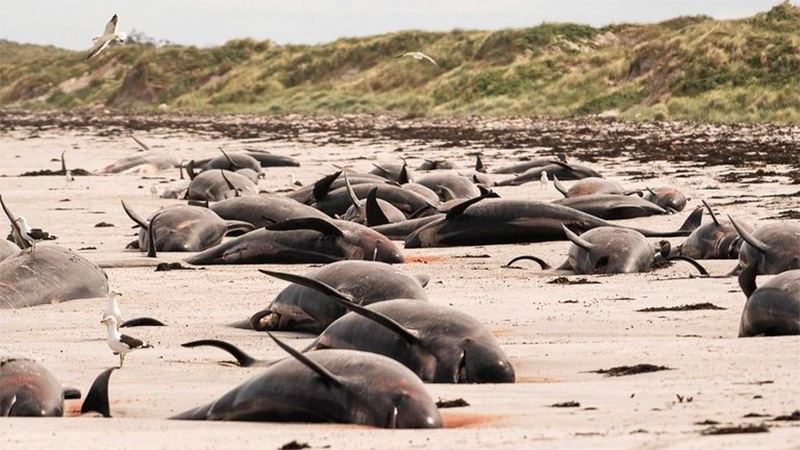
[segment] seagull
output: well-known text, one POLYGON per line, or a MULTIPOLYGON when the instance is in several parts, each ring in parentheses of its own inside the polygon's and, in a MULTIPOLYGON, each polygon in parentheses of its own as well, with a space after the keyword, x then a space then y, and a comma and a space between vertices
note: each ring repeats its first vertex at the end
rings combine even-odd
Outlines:
POLYGON ((106 324, 108 333, 107 338, 107 342, 114 354, 119 354, 120 358, 120 368, 123 366, 125 355, 133 350, 147 348, 153 348, 151 345, 140 340, 127 335, 121 334, 118 328, 117 321, 114 316, 106 316, 100 322, 106 324))
POLYGON ((397 56, 396 58, 405 57, 411 57, 417 60, 426 60, 433 64, 438 66, 438 65, 434 59, 427 55, 421 52, 408 52, 397 56))
POLYGON ((116 30, 118 18, 116 13, 106 25, 102 35, 93 38, 93 45, 88 54, 86 60, 91 59, 108 46, 109 42, 116 41, 122 44, 128 36, 124 31, 117 32, 116 30))
POLYGON ((103 317, 113 317, 116 321, 118 326, 124 322, 121 310, 118 303, 117 298, 122 296, 122 293, 117 292, 112 290, 108 296, 108 302, 103 317))
POLYGON ((156 184, 152 184, 150 188, 150 191, 152 198, 158 198, 159 192, 158 188, 157 188, 156 184))
POLYGON ((541 184, 541 189, 546 189, 548 185, 548 177, 547 172, 543 170, 541 174, 540 180, 541 184))
POLYGON ((294 173, 292 173, 289 175, 291 184, 295 185, 296 186, 303 186, 302 182, 301 182, 297 179, 296 178, 294 173))
POLYGON ((122 293, 112 290, 109 294, 106 308, 102 318, 113 317, 116 321, 117 330, 123 327, 144 326, 164 326, 166 325, 156 319, 147 317, 130 319, 132 320, 125 321, 118 302, 116 298, 124 296, 122 293))
POLYGON ((31 245, 31 251, 32 257, 35 257, 35 243, 44 240, 54 240, 56 236, 52 236, 48 233, 38 228, 31 229, 24 217, 20 216, 14 221, 18 224, 21 233, 21 237, 31 245))

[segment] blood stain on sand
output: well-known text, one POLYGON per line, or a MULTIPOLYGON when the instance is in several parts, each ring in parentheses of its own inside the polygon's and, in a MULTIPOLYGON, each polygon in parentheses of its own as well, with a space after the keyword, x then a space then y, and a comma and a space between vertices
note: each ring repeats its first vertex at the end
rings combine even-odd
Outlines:
POLYGON ((496 337, 511 336, 511 335, 515 334, 514 330, 508 329, 499 329, 491 331, 493 332, 491 333, 496 337))
POLYGON ((480 414, 475 414, 451 412, 443 412, 442 414, 444 421, 444 428, 466 428, 479 426, 499 421, 504 417, 500 415, 480 414))

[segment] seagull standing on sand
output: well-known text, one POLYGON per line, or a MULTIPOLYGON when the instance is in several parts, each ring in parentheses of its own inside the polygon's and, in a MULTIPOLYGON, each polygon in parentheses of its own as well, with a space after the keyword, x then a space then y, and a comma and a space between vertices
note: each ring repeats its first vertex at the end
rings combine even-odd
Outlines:
POLYGON ((37 241, 55 239, 49 235, 50 234, 39 229, 31 229, 24 217, 20 216, 15 221, 18 225, 21 233, 21 237, 31 245, 31 251, 32 257, 35 257, 35 245, 37 241))
POLYGON ((547 172, 543 170, 541 174, 540 181, 541 185, 541 189, 546 189, 548 185, 548 177, 547 172))
POLYGON ((71 171, 70 170, 66 170, 65 174, 66 186, 69 187, 70 183, 74 182, 74 176, 73 176, 71 171))
POLYGON ((115 319, 117 329, 130 326, 164 326, 166 325, 156 319, 147 317, 139 318, 135 318, 128 321, 125 321, 118 302, 118 297, 123 297, 122 293, 112 290, 109 294, 106 308, 103 314, 103 318, 113 317, 115 319))
POLYGON ((150 188, 151 197, 154 198, 158 198, 159 194, 159 191, 156 185, 157 184, 153 184, 150 188))
POLYGON ((112 290, 108 296, 108 300, 106 309, 103 315, 103 318, 109 317, 113 317, 116 321, 118 326, 124 322, 121 310, 118 303, 117 298, 123 294, 112 290))
POLYGON ((123 44, 128 35, 124 31, 116 32, 118 18, 116 13, 106 25, 102 35, 93 38, 93 45, 88 54, 86 60, 91 59, 108 46, 109 42, 116 41, 123 44))
POLYGON ((137 349, 150 348, 153 347, 149 344, 140 340, 124 334, 121 334, 118 327, 116 318, 112 316, 103 317, 102 323, 106 324, 108 333, 107 338, 107 342, 114 354, 119 354, 120 358, 120 369, 124 362, 125 355, 137 349))
POLYGON ((411 57, 417 60, 426 60, 433 64, 438 66, 438 65, 434 59, 427 55, 421 52, 408 52, 397 56, 396 58, 405 57, 411 57))

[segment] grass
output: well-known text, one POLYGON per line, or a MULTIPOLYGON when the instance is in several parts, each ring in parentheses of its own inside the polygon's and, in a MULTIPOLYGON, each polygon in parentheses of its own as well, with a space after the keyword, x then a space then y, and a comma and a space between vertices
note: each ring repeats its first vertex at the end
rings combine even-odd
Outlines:
POLYGON ((547 116, 605 115, 637 120, 685 120, 723 122, 800 122, 800 8, 786 2, 766 12, 743 20, 717 21, 704 16, 675 18, 658 24, 641 25, 629 24, 595 28, 583 25, 545 23, 535 27, 491 32, 456 30, 444 33, 406 31, 362 38, 346 38, 320 45, 277 45, 245 39, 232 41, 215 48, 171 46, 157 49, 149 45, 133 44, 112 47, 87 63, 82 52, 0 41, 0 103, 3 107, 49 109, 107 107, 125 110, 154 110, 163 104, 171 111, 264 113, 268 114, 393 113, 405 115, 524 115, 547 116), (394 56, 404 52, 420 50, 436 58, 438 65, 394 56))

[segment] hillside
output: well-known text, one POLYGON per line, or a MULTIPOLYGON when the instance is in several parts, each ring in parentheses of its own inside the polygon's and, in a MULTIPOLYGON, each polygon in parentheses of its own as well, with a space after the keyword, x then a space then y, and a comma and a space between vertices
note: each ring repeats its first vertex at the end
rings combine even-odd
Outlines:
POLYGON ((351 112, 414 115, 511 115, 564 116, 598 114, 634 119, 765 122, 800 122, 800 8, 787 2, 766 12, 744 20, 718 21, 705 17, 681 17, 657 24, 608 26, 600 29, 574 24, 543 24, 538 27, 490 32, 457 30, 444 33, 408 31, 362 38, 349 38, 315 46, 299 45, 277 46, 269 42, 236 40, 215 48, 170 46, 161 48, 135 43, 111 48, 86 63, 83 52, 0 41, 0 102, 4 108, 49 109, 104 107, 127 110, 155 110, 163 103, 171 111, 322 114, 351 112), (393 55, 418 49, 436 58, 439 66, 393 55))

